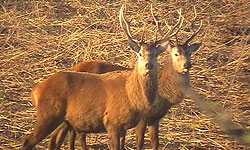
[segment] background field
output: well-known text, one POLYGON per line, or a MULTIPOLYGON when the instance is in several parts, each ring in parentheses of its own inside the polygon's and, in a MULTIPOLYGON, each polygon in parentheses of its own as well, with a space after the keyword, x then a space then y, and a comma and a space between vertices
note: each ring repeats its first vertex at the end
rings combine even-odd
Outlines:
MULTIPOLYGON (((62 2, 58 0, 54 2, 48 1, 38 1, 8 0, 4 2, 0 0, 0 149, 20 149, 21 143, 26 135, 32 131, 36 121, 36 112, 30 101, 30 92, 35 85, 58 71, 70 69, 74 64, 87 60, 101 60, 129 67, 133 67, 136 57, 127 44, 126 37, 119 26, 118 13, 123 1, 113 0, 100 0, 96 1, 86 0, 81 2, 76 0, 62 2)), ((246 0, 187 0, 177 1, 173 0, 151 1, 139 1, 133 0, 127 2, 127 9, 126 16, 131 22, 132 33, 136 39, 140 39, 144 23, 145 25, 145 40, 154 40, 155 34, 155 27, 150 12, 150 4, 153 4, 155 12, 164 28, 164 20, 168 20, 171 25, 179 18, 175 10, 182 8, 185 19, 184 25, 178 36, 182 43, 192 32, 187 20, 193 17, 192 7, 196 4, 198 19, 203 19, 203 27, 200 33, 192 42, 203 42, 202 47, 192 56, 193 66, 191 72, 192 84, 197 92, 207 101, 213 101, 222 105, 232 116, 234 122, 240 124, 249 131, 250 127, 250 100, 249 96, 250 82, 250 39, 249 35, 250 17, 250 2, 246 0)), ((172 109, 170 114, 162 120, 160 130, 160 149, 192 149, 196 150, 221 149, 232 150, 241 149, 249 149, 230 137, 217 126, 209 116, 204 115, 190 99, 186 99, 179 105, 172 109)), ((108 138, 106 134, 89 134, 88 139, 89 149, 107 149, 108 138)), ((126 144, 126 149, 135 149, 135 143, 134 130, 130 130, 127 137, 126 144)), ((48 138, 35 147, 41 150, 47 148, 48 138)), ((145 148, 150 148, 150 142, 148 136, 146 136, 145 148)), ((161 55, 160 63, 164 62, 164 58, 168 53, 161 55)), ((67 149, 66 143, 62 149, 67 149)), ((76 149, 80 149, 78 142, 76 149)))

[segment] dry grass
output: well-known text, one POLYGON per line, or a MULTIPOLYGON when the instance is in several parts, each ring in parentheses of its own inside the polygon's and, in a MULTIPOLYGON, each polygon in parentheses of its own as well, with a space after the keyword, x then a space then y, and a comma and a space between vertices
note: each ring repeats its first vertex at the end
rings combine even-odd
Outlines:
MULTIPOLYGON (((77 63, 86 60, 103 60, 132 68, 136 56, 129 49, 126 39, 119 26, 118 19, 118 11, 122 2, 113 0, 108 1, 102 0, 81 2, 74 0, 66 2, 34 1, 7 1, 1 2, 0 13, 0 149, 19 149, 25 136, 31 132, 36 120, 36 112, 30 101, 30 90, 38 83, 50 75, 59 71, 68 69, 77 63)), ((249 131, 250 127, 250 100, 249 96, 250 82, 250 41, 249 34, 250 2, 246 0, 205 0, 186 0, 178 2, 174 0, 166 1, 127 1, 127 18, 131 19, 132 33, 139 40, 144 24, 146 25, 145 31, 147 40, 154 39, 155 27, 149 12, 149 4, 154 3, 155 12, 161 20, 166 19, 173 23, 177 20, 176 9, 183 8, 183 13, 186 18, 192 19, 192 7, 195 3, 199 19, 203 19, 204 24, 201 33, 195 40, 203 42, 203 47, 193 55, 194 66, 191 72, 192 82, 196 90, 203 98, 220 104, 232 114, 233 121, 240 124, 249 131)), ((207 116, 201 113, 191 100, 187 99, 175 108, 171 109, 171 113, 162 120, 160 130, 160 149, 244 149, 248 149, 227 135, 207 116)), ((107 149, 107 134, 90 134, 88 140, 91 149, 107 149)), ((127 136, 126 145, 127 149, 135 149, 135 139, 133 129, 127 136)), ((191 33, 188 29, 188 21, 178 35, 182 41, 191 33)), ((37 149, 46 149, 48 138, 37 145, 37 149)), ((149 138, 146 136, 145 148, 150 148, 149 138)), ((159 61, 164 63, 164 54, 159 61)), ((80 149, 78 142, 76 149, 80 149)), ((62 149, 66 149, 66 143, 62 149)))

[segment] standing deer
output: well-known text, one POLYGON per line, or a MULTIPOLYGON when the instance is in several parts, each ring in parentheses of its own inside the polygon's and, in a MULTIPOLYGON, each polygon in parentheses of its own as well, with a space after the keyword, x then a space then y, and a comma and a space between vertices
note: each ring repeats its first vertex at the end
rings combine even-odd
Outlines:
MULTIPOLYGON (((160 119, 164 117, 168 112, 170 108, 179 103, 183 101, 185 94, 185 89, 190 88, 190 80, 189 71, 192 67, 191 62, 191 53, 197 51, 201 45, 201 43, 195 43, 189 46, 189 43, 199 32, 202 26, 202 20, 198 29, 186 40, 184 44, 180 44, 176 35, 176 45, 169 49, 170 56, 165 61, 165 65, 161 67, 158 74, 159 88, 159 95, 157 95, 156 99, 153 105, 148 113, 140 122, 136 127, 135 131, 136 135, 136 141, 137 149, 140 150, 142 149, 144 141, 144 137, 146 126, 148 126, 149 134, 151 141, 153 150, 157 150, 159 146, 158 132, 159 124, 160 119)), ((195 16, 192 22, 192 27, 197 17, 197 13, 194 7, 194 12, 195 16)), ((159 32, 163 36, 162 30, 155 19, 159 32)), ((153 17, 153 11, 151 9, 153 17)), ((125 140, 123 136, 123 141, 125 140)), ((168 30, 171 31, 172 29, 168 30)))
MULTIPOLYGON (((165 61, 165 65, 161 66, 158 73, 159 88, 159 92, 153 105, 149 112, 140 122, 136 127, 136 134, 137 148, 138 150, 142 149, 143 144, 144 140, 144 135, 147 124, 148 125, 149 133, 151 139, 152 145, 154 150, 158 149, 159 142, 158 141, 158 132, 159 122, 162 117, 168 112, 171 107, 181 102, 184 98, 184 93, 183 89, 190 86, 190 82, 189 71, 191 67, 191 53, 199 49, 202 43, 196 43, 189 46, 189 42, 197 35, 201 28, 202 21, 197 31, 193 33, 183 45, 179 44, 177 39, 177 45, 171 45, 167 50, 170 54, 168 58, 165 61)), ((102 74, 110 71, 119 70, 130 69, 100 61, 87 61, 74 66, 72 70, 77 71, 81 71, 102 74)), ((58 129, 53 133, 51 138, 50 145, 51 149, 55 148, 59 149, 68 131, 70 131, 69 142, 69 149, 73 150, 74 148, 75 131, 70 129, 68 123, 62 123, 58 129)), ((151 6, 151 12, 154 19, 159 32, 165 38, 168 36, 176 35, 181 28, 183 19, 182 21, 180 17, 176 25, 169 29, 168 33, 164 36, 154 15, 151 6), (178 25, 181 26, 175 33, 171 34, 178 25)), ((87 150, 86 141, 86 134, 81 134, 82 149, 87 150)), ((124 147, 125 137, 122 137, 121 149, 125 149, 124 147)), ((195 16, 192 23, 197 19, 197 15, 195 10, 195 16)), ((179 12, 180 16, 181 18, 181 12, 179 12)))
POLYGON ((39 142, 57 128, 62 122, 65 122, 74 130, 82 134, 107 131, 110 138, 110 148, 113 150, 120 150, 120 137, 125 136, 126 130, 136 126, 141 119, 147 112, 153 103, 158 92, 158 63, 157 58, 160 53, 171 47, 168 36, 162 39, 151 43, 146 43, 142 41, 139 43, 132 39, 130 32, 129 26, 124 17, 123 12, 124 7, 122 5, 119 16, 120 24, 128 39, 129 43, 132 48, 138 55, 138 59, 134 69, 127 71, 122 71, 112 72, 100 75, 98 74, 91 74, 79 72, 58 72, 39 84, 32 90, 31 95, 32 102, 37 111, 37 122, 33 132, 25 138, 22 149, 25 150, 30 150, 39 142))

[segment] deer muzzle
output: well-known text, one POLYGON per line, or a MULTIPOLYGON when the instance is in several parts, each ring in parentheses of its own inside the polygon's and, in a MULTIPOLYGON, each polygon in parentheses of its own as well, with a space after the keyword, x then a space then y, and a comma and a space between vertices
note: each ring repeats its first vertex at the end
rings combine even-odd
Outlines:
POLYGON ((153 64, 151 63, 146 63, 145 65, 146 69, 151 70, 153 69, 153 64))

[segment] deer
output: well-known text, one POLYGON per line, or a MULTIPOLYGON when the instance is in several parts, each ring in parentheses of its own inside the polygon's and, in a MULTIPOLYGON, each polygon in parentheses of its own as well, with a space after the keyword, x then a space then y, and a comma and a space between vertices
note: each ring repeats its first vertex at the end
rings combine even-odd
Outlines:
MULTIPOLYGON (((159 95, 157 95, 156 99, 146 116, 147 117, 142 118, 138 125, 136 127, 136 144, 138 150, 142 149, 143 144, 144 140, 144 135, 147 125, 148 127, 150 136, 153 149, 157 150, 159 146, 158 133, 159 123, 160 119, 164 117, 168 112, 170 108, 184 100, 184 93, 183 89, 190 86, 190 82, 189 71, 192 68, 190 55, 199 49, 202 43, 195 43, 189 46, 189 43, 199 32, 202 26, 202 20, 199 27, 189 38, 188 38, 184 44, 180 44, 176 37, 176 45, 171 41, 170 46, 167 50, 170 54, 164 62, 166 63, 160 67, 158 73, 159 91, 159 95)), ((129 70, 132 68, 127 68, 102 61, 87 61, 78 64, 74 66, 72 70, 82 72, 89 72, 99 74, 101 74, 116 70, 129 70)), ((55 131, 52 135, 49 146, 54 148, 59 149, 65 137, 68 132, 70 133, 69 140, 69 149, 73 150, 76 133, 76 131, 70 129, 67 123, 62 123, 55 131)), ((168 26, 169 31, 164 35, 155 16, 154 17, 152 6, 151 7, 151 13, 154 19, 157 28, 163 38, 170 37, 178 33, 182 26, 183 19, 181 15, 181 9, 178 13, 180 14, 178 22, 172 27, 168 26), (180 26, 175 33, 171 34, 178 26, 180 26)), ((87 150, 86 139, 86 134, 81 134, 81 139, 82 149, 87 150)), ((121 138, 121 149, 125 149, 124 145, 125 141, 125 136, 121 138)), ((197 18, 197 14, 195 8, 194 9, 195 16, 191 24, 193 25, 197 18)))
MULTIPOLYGON (((189 44, 193 39, 200 31, 202 27, 202 20, 200 20, 200 24, 197 30, 193 32, 191 36, 182 44, 178 40, 177 34, 176 37, 176 43, 172 48, 167 50, 171 55, 165 60, 165 64, 161 67, 158 74, 159 88, 159 92, 153 105, 146 116, 138 124, 135 129, 137 150, 141 150, 143 146, 146 127, 148 127, 149 135, 151 140, 152 150, 158 150, 159 146, 159 141, 158 136, 160 119, 164 117, 169 111, 172 107, 180 103, 184 100, 186 94, 185 89, 189 89, 191 88, 189 72, 192 66, 191 59, 191 54, 199 49, 202 43, 194 43, 190 45, 189 44)), ((191 26, 193 27, 195 22, 197 19, 197 12, 194 6, 194 17, 191 22, 191 26)), ((158 30, 161 36, 165 36, 162 31, 156 18, 154 17, 158 30)), ((151 6, 151 12, 152 16, 154 16, 153 12, 151 6)), ((167 23, 167 25, 170 31, 171 29, 167 23)), ((126 141, 123 138, 122 141, 126 141)))
POLYGON ((120 137, 125 136, 126 130, 135 127, 150 108, 158 94, 158 56, 172 46, 168 36, 150 43, 146 43, 143 39, 139 42, 133 39, 130 33, 130 26, 124 16, 124 6, 122 5, 119 16, 120 25, 124 32, 132 49, 137 55, 137 62, 132 70, 116 71, 103 74, 93 74, 84 72, 62 71, 54 74, 37 85, 31 92, 31 96, 32 104, 36 107, 37 115, 37 121, 34 130, 25 138, 22 146, 22 150, 30 150, 38 143, 57 128, 62 122, 67 123, 71 129, 83 134, 92 133, 107 132, 110 139, 109 141, 110 149, 115 150, 120 150, 120 137))
MULTIPOLYGON (((210 102, 205 101, 198 95, 193 91, 190 82, 189 71, 192 66, 190 57, 193 52, 197 51, 200 47, 202 43, 196 43, 189 45, 190 41, 199 33, 202 26, 202 20, 201 20, 199 28, 186 40, 184 44, 179 44, 177 37, 176 40, 176 44, 171 46, 171 48, 166 50, 171 54, 165 61, 165 65, 161 66, 158 73, 159 89, 159 94, 156 99, 147 116, 148 117, 143 118, 140 122, 136 127, 136 144, 138 150, 142 149, 144 140, 144 135, 147 125, 148 127, 153 149, 157 150, 159 146, 158 134, 159 122, 162 117, 167 114, 170 108, 174 106, 183 101, 185 95, 187 95, 198 105, 201 110, 210 115, 214 115, 215 121, 229 134, 237 138, 240 143, 250 146, 250 133, 237 124, 233 123, 230 117, 221 107, 217 106, 210 102)), ((85 61, 74 66, 72 70, 82 72, 89 72, 99 74, 110 72, 110 71, 132 69, 101 61, 85 61)), ((67 123, 62 123, 55 131, 52 136, 50 142, 51 145, 56 145, 56 148, 59 149, 65 137, 68 132, 70 133, 69 140, 69 149, 73 150, 76 133, 76 131, 70 129, 67 123)), ((86 150, 86 134, 81 134, 82 149, 86 150)), ((159 32, 163 36, 162 30, 160 29, 158 21, 154 16, 151 5, 151 13, 154 19, 159 32)), ((194 19, 190 22, 192 27, 197 17, 196 11, 194 6, 194 19)), ((121 138, 121 149, 125 149, 124 144, 125 140, 125 136, 121 138)), ((169 33, 177 27, 177 26, 180 21, 172 28, 167 25, 169 29, 169 33)))

